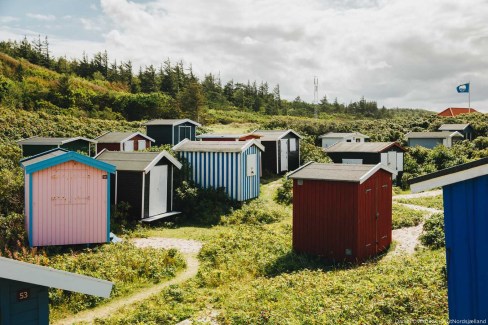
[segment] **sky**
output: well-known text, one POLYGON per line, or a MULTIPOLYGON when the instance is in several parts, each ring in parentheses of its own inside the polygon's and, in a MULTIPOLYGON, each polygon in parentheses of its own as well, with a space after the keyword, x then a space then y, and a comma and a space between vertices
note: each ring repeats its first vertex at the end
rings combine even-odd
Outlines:
POLYGON ((30 40, 47 35, 53 55, 79 59, 84 51, 90 56, 97 52, 107 50, 111 60, 131 60, 135 67, 153 65, 158 66, 168 58, 173 62, 181 60, 200 77, 210 73, 221 76, 223 82, 267 81, 271 89, 279 83, 282 98, 292 100, 298 96, 311 103, 314 97, 314 76, 319 80, 318 96, 345 103, 359 100, 363 95, 367 101, 376 101, 380 107, 422 108, 438 111, 448 107, 468 107, 468 94, 457 94, 456 86, 470 82, 471 107, 488 113, 488 42, 488 2, 484 0, 459 1, 449 0, 252 0, 55 0, 0 0, 0 40, 20 40, 25 36, 30 40))

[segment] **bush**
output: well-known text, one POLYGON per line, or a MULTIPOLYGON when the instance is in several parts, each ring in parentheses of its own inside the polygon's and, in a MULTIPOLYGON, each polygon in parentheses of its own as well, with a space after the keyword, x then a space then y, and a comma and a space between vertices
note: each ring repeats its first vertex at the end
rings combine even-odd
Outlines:
POLYGON ((20 214, 13 213, 6 216, 0 216, 0 255, 9 256, 14 252, 20 250, 24 247, 28 247, 27 236, 24 226, 24 216, 20 214))
POLYGON ((445 246, 444 218, 443 214, 437 213, 432 215, 429 219, 427 219, 423 227, 423 231, 420 237, 420 240, 422 244, 432 249, 437 249, 445 246))
POLYGON ((282 180, 282 186, 277 189, 274 199, 277 202, 281 204, 288 205, 292 203, 293 195, 292 191, 293 187, 293 181, 284 177, 282 180))
POLYGON ((418 226, 423 219, 423 213, 420 211, 414 210, 398 204, 393 204, 392 211, 392 229, 396 229, 405 227, 418 226))
POLYGON ((224 224, 267 224, 276 222, 284 219, 288 214, 284 209, 277 207, 267 205, 262 199, 256 199, 247 203, 243 204, 241 208, 233 211, 230 215, 223 217, 221 222, 224 224))

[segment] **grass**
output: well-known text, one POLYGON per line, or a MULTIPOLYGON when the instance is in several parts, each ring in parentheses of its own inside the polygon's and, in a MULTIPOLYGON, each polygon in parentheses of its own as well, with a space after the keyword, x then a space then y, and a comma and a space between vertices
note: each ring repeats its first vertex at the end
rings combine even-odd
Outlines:
POLYGON ((400 199, 396 200, 397 202, 402 203, 417 205, 440 210, 443 210, 443 198, 442 194, 437 196, 427 197, 422 197, 410 199, 400 199))
POLYGON ((424 217, 424 213, 420 211, 414 210, 397 203, 393 203, 392 210, 392 228, 397 229, 405 227, 417 226, 423 221, 424 217))

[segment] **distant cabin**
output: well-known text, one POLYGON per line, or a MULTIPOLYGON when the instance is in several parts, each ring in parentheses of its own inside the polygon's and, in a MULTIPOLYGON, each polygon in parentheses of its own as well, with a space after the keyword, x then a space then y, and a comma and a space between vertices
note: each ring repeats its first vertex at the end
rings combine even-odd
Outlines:
POLYGON ((488 320, 488 261, 487 257, 488 245, 488 238, 487 234, 488 226, 488 157, 475 161, 445 169, 410 180, 412 192, 415 193, 439 187, 443 189, 446 254, 447 266, 447 277, 449 316, 451 323, 459 323, 463 320, 488 320))
POLYGON ((260 192, 261 154, 265 149, 257 140, 241 141, 194 141, 184 140, 173 148, 178 154, 180 158, 184 159, 189 163, 191 178, 197 185, 203 188, 223 188, 228 196, 232 199, 238 201, 244 201, 258 197, 260 192))
POLYGON ((369 139, 369 136, 362 134, 358 132, 347 133, 329 132, 329 133, 319 136, 319 139, 321 139, 322 145, 323 148, 327 148, 337 143, 342 142, 363 143, 369 139))
POLYGON ((95 278, 19 261, 3 257, 0 257, 0 324, 23 325, 32 324, 49 325, 49 301, 48 288, 54 288, 74 292, 96 296, 104 298, 109 298, 113 285, 111 282, 95 278))
POLYGON ((154 146, 160 146, 166 144, 173 145, 173 146, 185 139, 188 139, 192 141, 196 140, 196 128, 202 125, 189 119, 155 119, 145 123, 147 136, 148 136, 155 140, 154 146))
POLYGON ((392 240, 392 176, 395 172, 381 164, 371 165, 337 164, 324 164, 311 162, 290 173, 288 177, 293 180, 293 232, 292 236, 293 248, 296 252, 318 255, 327 261, 335 263, 348 262, 360 262, 387 250, 392 240))
POLYGON ((439 128, 438 130, 441 131, 459 132, 463 135, 465 140, 473 140, 474 136, 474 130, 471 124, 467 123, 465 124, 442 124, 439 128))
POLYGON ((149 222, 180 213, 174 211, 173 201, 174 193, 173 181, 174 177, 174 168, 181 169, 182 164, 166 151, 158 152, 115 152, 104 150, 95 159, 116 166, 116 175, 112 182, 112 187, 114 190, 113 203, 117 204, 121 202, 129 203, 130 207, 128 217, 132 220, 137 220, 149 222))
POLYGON ((290 129, 288 130, 256 130, 252 133, 262 136, 259 140, 266 150, 263 154, 263 170, 267 171, 274 174, 280 174, 297 169, 300 165, 300 142, 301 136, 296 132, 290 129))
POLYGON ((437 114, 439 116, 448 117, 452 117, 457 116, 461 114, 465 114, 478 113, 478 111, 472 108, 448 108, 442 111, 437 114))
POLYGON ((406 139, 409 147, 419 146, 431 149, 438 145, 443 145, 448 148, 452 147, 455 142, 463 140, 464 136, 460 133, 456 131, 440 131, 438 132, 410 132, 405 135, 405 139, 406 139))
POLYGON ((110 184, 111 174, 115 173, 114 166, 74 152, 70 152, 63 149, 54 149, 44 153, 21 160, 21 165, 24 169, 25 187, 25 224, 30 246, 72 245, 77 244, 102 243, 110 242, 110 184))
POLYGON ((353 164, 376 164, 380 163, 392 170, 397 174, 397 181, 400 181, 404 170, 404 153, 406 150, 396 142, 373 142, 355 143, 341 142, 324 149, 324 152, 331 158, 334 163, 353 164))
POLYGON ((254 139, 258 140, 263 136, 256 134, 252 133, 236 134, 229 134, 211 133, 207 133, 209 134, 204 134, 196 136, 197 141, 198 140, 205 141, 246 141, 254 139))
POLYGON ((155 140, 139 132, 108 132, 100 136, 95 139, 97 142, 96 146, 96 150, 97 154, 105 149, 112 151, 126 151, 128 152, 144 150, 151 147, 151 143, 156 141, 155 140))
POLYGON ((53 149, 57 148, 61 148, 65 149, 69 151, 82 152, 86 154, 86 155, 90 155, 91 151, 91 146, 96 144, 96 141, 94 140, 82 137, 73 137, 69 138, 65 137, 62 138, 58 137, 39 137, 35 136, 30 138, 24 139, 16 142, 20 145, 22 152, 22 157, 27 157, 36 155, 47 151, 53 149))

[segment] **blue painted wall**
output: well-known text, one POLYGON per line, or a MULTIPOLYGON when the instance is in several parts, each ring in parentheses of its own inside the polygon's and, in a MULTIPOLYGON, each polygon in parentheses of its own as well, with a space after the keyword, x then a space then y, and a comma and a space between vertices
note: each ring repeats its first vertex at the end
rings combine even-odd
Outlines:
POLYGON ((488 194, 488 175, 452 184, 443 188, 447 263, 449 316, 451 320, 476 319, 488 320, 488 206, 487 202, 488 194))
POLYGON ((420 139, 414 138, 416 139, 409 139, 408 142, 408 146, 413 147, 417 145, 420 146, 427 148, 432 149, 436 146, 440 144, 443 144, 443 139, 424 139, 418 138, 420 139))

